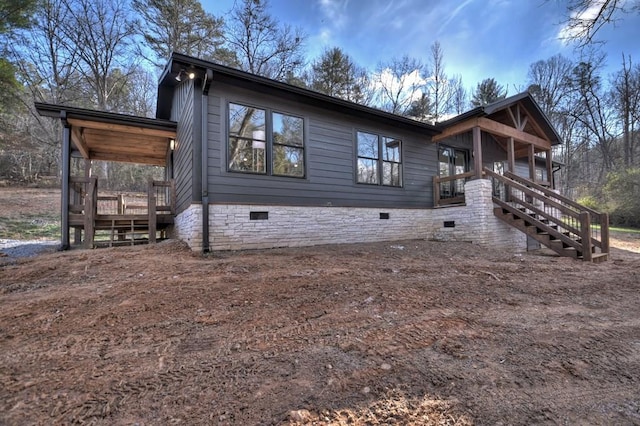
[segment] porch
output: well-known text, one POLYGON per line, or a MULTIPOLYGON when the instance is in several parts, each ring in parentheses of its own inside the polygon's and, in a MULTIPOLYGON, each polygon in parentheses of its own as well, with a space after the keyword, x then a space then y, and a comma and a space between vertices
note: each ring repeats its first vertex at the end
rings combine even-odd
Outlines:
POLYGON ((40 115, 59 118, 63 125, 61 149, 62 171, 61 214, 61 249, 68 249, 72 244, 86 248, 127 244, 152 243, 167 236, 167 230, 174 223, 175 207, 175 189, 171 170, 173 150, 177 126, 175 122, 48 104, 35 104, 40 115), (145 192, 133 193, 106 191, 99 182, 92 169, 95 160, 163 167, 164 179, 149 179, 145 192))
POLYGON ((589 261, 607 260, 609 251, 608 216, 583 206, 557 193, 554 189, 552 146, 560 143, 560 138, 532 98, 525 93, 471 111, 442 124, 444 128, 441 134, 435 136, 433 140, 448 147, 439 149, 439 175, 433 178, 433 207, 445 207, 467 204, 465 189, 469 181, 490 179, 495 216, 527 235, 529 241, 537 242, 562 255, 589 261))

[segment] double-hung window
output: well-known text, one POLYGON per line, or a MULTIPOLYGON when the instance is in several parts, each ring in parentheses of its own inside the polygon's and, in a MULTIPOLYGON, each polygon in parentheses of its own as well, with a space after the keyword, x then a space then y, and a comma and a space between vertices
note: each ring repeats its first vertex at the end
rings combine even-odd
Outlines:
POLYGON ((304 156, 304 120, 299 117, 243 105, 230 103, 229 110, 228 169, 232 171, 282 176, 305 177, 304 156))
POLYGON ((363 132, 357 132, 357 151, 358 155, 357 166, 357 182, 360 183, 402 187, 402 178, 401 143, 400 139, 363 132))

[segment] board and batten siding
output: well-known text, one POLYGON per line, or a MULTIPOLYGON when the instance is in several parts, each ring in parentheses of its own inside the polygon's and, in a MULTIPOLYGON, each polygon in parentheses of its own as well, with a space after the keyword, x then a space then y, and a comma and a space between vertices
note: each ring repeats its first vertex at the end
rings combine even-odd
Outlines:
POLYGON ((208 113, 208 185, 210 204, 254 204, 308 206, 425 208, 432 206, 432 178, 437 172, 437 150, 427 134, 399 129, 370 120, 337 113, 329 110, 284 100, 271 96, 220 83, 213 83, 209 97, 208 113), (305 178, 283 177, 232 172, 227 171, 227 110, 229 102, 248 105, 302 117, 305 125, 305 178), (402 141, 403 187, 391 187, 356 183, 356 153, 355 136, 357 130, 398 138, 402 141))
POLYGON ((171 113, 171 120, 177 121, 177 129, 176 146, 173 156, 173 162, 176 190, 176 209, 178 213, 187 209, 192 202, 193 196, 193 171, 194 167, 193 142, 194 85, 192 80, 187 80, 175 88, 171 113))

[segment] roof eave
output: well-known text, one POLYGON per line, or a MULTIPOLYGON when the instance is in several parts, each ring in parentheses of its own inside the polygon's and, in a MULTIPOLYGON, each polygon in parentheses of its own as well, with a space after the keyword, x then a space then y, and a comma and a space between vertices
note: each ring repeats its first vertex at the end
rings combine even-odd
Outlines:
MULTIPOLYGON (((213 71, 214 81, 222 79, 237 81, 259 86, 264 89, 278 91, 291 97, 315 105, 321 104, 325 106, 330 106, 360 116, 382 119, 389 123, 425 132, 429 135, 434 135, 441 132, 438 128, 430 124, 417 121, 380 110, 323 94, 308 89, 295 86, 211 62, 174 52, 171 56, 170 64, 166 67, 160 82, 160 86, 173 86, 171 73, 180 68, 187 68, 192 67, 203 70, 208 69, 213 71)), ((168 101, 159 97, 158 104, 168 101)), ((166 110, 163 111, 166 116, 166 110)))

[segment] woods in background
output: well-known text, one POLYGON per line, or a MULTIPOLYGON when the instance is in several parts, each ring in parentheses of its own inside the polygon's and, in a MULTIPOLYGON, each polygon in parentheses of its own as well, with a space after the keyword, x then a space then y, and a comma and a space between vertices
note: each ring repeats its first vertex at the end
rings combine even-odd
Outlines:
MULTIPOLYGON (((367 70, 339 47, 326 48, 317 58, 306 57, 304 32, 278 20, 271 12, 267 0, 238 0, 225 19, 206 13, 198 0, 32 0, 19 2, 0 0, 0 155, 0 178, 13 182, 32 183, 58 176, 60 123, 38 117, 32 102, 47 102, 150 117, 154 116, 158 76, 172 51, 187 54, 423 121, 441 122, 468 109, 506 97, 510 90, 489 76, 467 91, 462 76, 447 74, 445 53, 437 40, 430 45, 421 59, 404 56, 381 61, 374 70, 367 70)), ((640 66, 622 52, 619 58, 606 58, 590 43, 599 28, 611 20, 614 13, 628 3, 615 1, 603 3, 603 12, 590 21, 581 18, 580 12, 590 3, 584 0, 570 2, 568 14, 573 36, 583 49, 577 62, 558 55, 531 63, 527 80, 514 91, 529 90, 559 132, 564 144, 555 150, 555 159, 564 165, 557 185, 565 194, 610 212, 615 223, 640 226, 640 66), (602 74, 606 61, 620 61, 617 73, 602 74)), ((96 173, 114 189, 132 189, 161 170, 112 163, 97 167, 96 173)))

